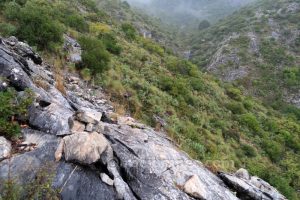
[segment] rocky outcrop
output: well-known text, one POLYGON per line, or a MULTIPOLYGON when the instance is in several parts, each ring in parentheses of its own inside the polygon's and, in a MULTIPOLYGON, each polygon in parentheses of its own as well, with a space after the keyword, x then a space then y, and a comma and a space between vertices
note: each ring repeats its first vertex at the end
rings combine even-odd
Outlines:
POLYGON ((10 159, 5 159, 0 162, 0 179, 12 178, 21 185, 27 184, 36 177, 41 168, 45 168, 47 173, 53 174, 52 187, 58 189, 61 199, 123 199, 127 200, 141 199, 145 200, 158 199, 181 199, 231 200, 238 199, 232 191, 227 188, 223 181, 204 167, 200 162, 193 160, 186 154, 176 148, 171 140, 162 132, 156 131, 152 128, 138 122, 131 117, 114 115, 116 119, 112 119, 113 110, 105 98, 101 88, 89 87, 79 79, 66 73, 65 94, 56 89, 51 67, 38 61, 38 57, 27 44, 21 43, 22 48, 28 47, 22 51, 18 49, 19 42, 14 39, 1 39, 0 48, 0 64, 1 68, 0 75, 8 80, 7 84, 21 91, 27 88, 31 89, 35 95, 35 101, 29 110, 29 128, 21 130, 24 138, 23 144, 34 144, 34 148, 30 148, 26 151, 13 154, 10 159), (41 87, 35 80, 44 80, 46 87, 41 87))
POLYGON ((263 180, 255 176, 250 176, 247 170, 243 169, 239 169, 235 174, 220 173, 219 175, 224 182, 237 192, 237 196, 242 199, 261 200, 261 199, 268 200, 287 200, 284 196, 279 193, 276 189, 269 184, 263 180))
POLYGON ((68 52, 67 60, 73 63, 80 63, 82 61, 81 54, 82 52, 80 44, 74 39, 71 37, 67 35, 64 35, 64 41, 65 39, 64 46, 64 50, 68 52))

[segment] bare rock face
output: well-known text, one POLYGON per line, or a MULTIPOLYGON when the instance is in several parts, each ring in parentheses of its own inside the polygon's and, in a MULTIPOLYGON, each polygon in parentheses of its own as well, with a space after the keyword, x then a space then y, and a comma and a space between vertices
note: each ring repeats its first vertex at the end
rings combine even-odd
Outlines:
POLYGON ((10 156, 11 151, 12 147, 11 149, 11 143, 3 137, 0 137, 0 162, 3 158, 4 159, 10 156))
POLYGON ((260 199, 269 200, 287 200, 287 199, 268 183, 261 179, 255 176, 250 176, 247 170, 243 169, 239 169, 235 174, 220 173, 219 175, 224 182, 230 187, 237 192, 237 196, 241 199, 245 199, 262 200, 260 199))

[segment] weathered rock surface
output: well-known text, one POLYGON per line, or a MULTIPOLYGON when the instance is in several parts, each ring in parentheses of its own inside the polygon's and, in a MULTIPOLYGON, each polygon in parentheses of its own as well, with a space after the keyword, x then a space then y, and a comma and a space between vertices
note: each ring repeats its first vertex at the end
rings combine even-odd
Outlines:
POLYGON ((39 58, 26 44, 18 42, 15 38, 0 40, 0 75, 8 79, 8 84, 20 91, 29 88, 35 93, 36 99, 29 111, 29 129, 23 129, 24 143, 34 143, 36 147, 28 152, 11 155, 11 159, 0 160, 0 179, 7 179, 10 175, 21 185, 27 184, 36 177, 40 169, 44 168, 54 175, 52 187, 57 188, 62 199, 66 200, 81 199, 119 199, 132 200, 137 199, 146 200, 157 199, 161 200, 178 199, 182 200, 200 198, 208 200, 233 200, 238 199, 226 186, 223 181, 204 167, 200 162, 193 160, 175 147, 170 139, 162 132, 158 132, 149 127, 137 122, 133 118, 120 116, 116 120, 112 120, 107 117, 113 110, 105 98, 101 88, 90 87, 76 77, 67 74, 66 87, 66 95, 61 94, 55 87, 55 81, 52 74, 51 67, 42 63, 39 58), (47 88, 40 87, 35 81, 37 79, 46 81, 47 88), (96 132, 85 132, 87 125, 91 129, 96 132))
POLYGON ((0 137, 0 162, 3 158, 4 159, 10 156, 11 150, 11 143, 3 137, 0 137))
POLYGON ((193 175, 185 184, 183 190, 188 194, 193 197, 200 199, 206 199, 207 197, 207 189, 202 183, 197 176, 193 175))
POLYGON ((287 200, 284 196, 279 193, 276 189, 269 184, 263 180, 255 176, 250 176, 246 169, 240 169, 234 174, 220 173, 219 175, 224 182, 233 189, 237 192, 237 196, 242 199, 246 199, 261 200, 261 199, 268 200, 287 200))

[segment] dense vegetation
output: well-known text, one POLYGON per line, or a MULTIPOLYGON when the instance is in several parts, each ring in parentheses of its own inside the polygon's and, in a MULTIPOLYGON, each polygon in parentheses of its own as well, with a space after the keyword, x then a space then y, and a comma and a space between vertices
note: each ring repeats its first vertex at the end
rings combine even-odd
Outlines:
MULTIPOLYGON (((154 127, 156 123, 154 116, 158 116, 166 120, 167 124, 165 128, 171 138, 184 150, 196 159, 200 160, 212 170, 234 170, 240 167, 245 167, 252 173, 268 181, 276 187, 290 199, 300 199, 297 191, 300 187, 300 124, 296 113, 286 116, 275 110, 262 104, 259 100, 245 95, 243 89, 224 83, 205 73, 201 72, 197 66, 188 61, 180 59, 153 41, 141 37, 132 21, 113 20, 119 17, 119 13, 115 13, 113 9, 122 7, 123 14, 131 16, 132 12, 127 5, 119 1, 100 1, 98 9, 93 6, 93 1, 86 0, 76 1, 68 0, 51 2, 36 0, 29 0, 21 2, 5 3, 1 4, 1 18, 6 27, 1 29, 1 34, 9 35, 15 33, 45 52, 55 56, 62 53, 60 40, 51 40, 53 49, 40 43, 39 35, 27 34, 28 27, 23 26, 35 24, 35 9, 40 10, 46 9, 48 12, 40 12, 39 15, 46 15, 46 24, 53 24, 47 20, 55 21, 54 25, 64 32, 53 32, 60 38, 66 33, 77 39, 83 48, 83 64, 76 67, 82 74, 92 76, 94 83, 102 86, 110 97, 118 113, 123 114, 127 113, 154 127), (75 23, 65 19, 69 12, 74 16, 74 21, 79 20, 83 23, 75 23), (19 17, 9 18, 16 13, 23 14, 27 24, 19 17), (86 12, 79 11, 84 7, 86 12), (9 34, 8 28, 12 30, 9 34)), ((284 77, 288 84, 296 85, 300 70, 296 67, 284 70, 284 77)), ((41 33, 45 30, 38 26, 37 31, 41 33)), ((72 69, 66 64, 65 70, 72 69)), ((268 41, 265 45, 274 45, 268 41)), ((273 59, 266 54, 266 59, 273 59)), ((289 58, 282 63, 290 62, 289 58)), ((203 47, 203 52, 209 51, 203 47)), ((210 31, 216 28, 211 26, 210 31)), ((242 39, 243 43, 248 40, 242 39)))

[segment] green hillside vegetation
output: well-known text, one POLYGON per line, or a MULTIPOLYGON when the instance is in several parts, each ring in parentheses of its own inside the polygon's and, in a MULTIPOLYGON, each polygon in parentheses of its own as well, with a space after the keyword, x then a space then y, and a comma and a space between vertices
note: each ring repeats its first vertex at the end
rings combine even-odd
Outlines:
MULTIPOLYGON (((5 36, 16 35, 36 47, 42 54, 56 58, 64 54, 61 43, 64 32, 79 40, 83 50, 83 63, 75 69, 87 80, 104 88, 119 114, 129 114, 147 124, 156 126, 154 115, 161 117, 167 122, 166 131, 176 144, 194 158, 203 161, 211 171, 223 170, 232 171, 243 166, 252 173, 268 181, 290 199, 300 199, 298 191, 300 187, 300 129, 299 118, 294 115, 285 116, 279 112, 263 105, 260 101, 243 94, 243 90, 230 84, 219 81, 212 76, 201 72, 198 67, 190 62, 177 57, 151 40, 142 38, 131 21, 124 21, 112 20, 110 10, 96 9, 92 0, 66 0, 60 1, 25 0, 12 2, 1 3, 1 22, 7 28, 1 28, 0 33, 5 36), (30 32, 30 27, 35 27, 35 32, 30 32), (69 20, 64 16, 73 16, 69 20), (44 42, 47 37, 47 46, 44 42), (227 164, 233 161, 234 165, 227 164)), ((294 85, 299 72, 296 67, 285 71, 284 76, 290 84, 294 85)), ((61 70, 73 70, 74 67, 65 62, 61 70)), ((128 7, 119 1, 112 1, 118 6, 128 7)), ((208 50, 203 47, 203 52, 208 52, 208 50)), ((208 30, 215 30, 215 26, 208 30)))
POLYGON ((188 43, 193 44, 192 49, 192 61, 201 68, 205 69, 215 60, 214 56, 218 50, 222 50, 221 56, 229 58, 224 62, 216 65, 217 70, 213 72, 218 76, 226 79, 226 74, 231 71, 238 69, 242 66, 247 68, 247 75, 237 79, 234 84, 243 86, 247 92, 258 97, 262 97, 263 101, 268 105, 272 105, 275 109, 279 109, 285 112, 292 112, 299 117, 299 109, 294 108, 290 105, 285 103, 289 94, 297 94, 300 88, 300 80, 299 71, 300 67, 299 56, 299 41, 300 37, 298 33, 300 26, 300 15, 299 11, 293 11, 293 4, 299 2, 298 0, 292 1, 287 0, 279 1, 268 1, 261 1, 238 11, 208 29, 194 34, 192 38, 188 43), (235 55, 237 59, 229 59, 235 55))

